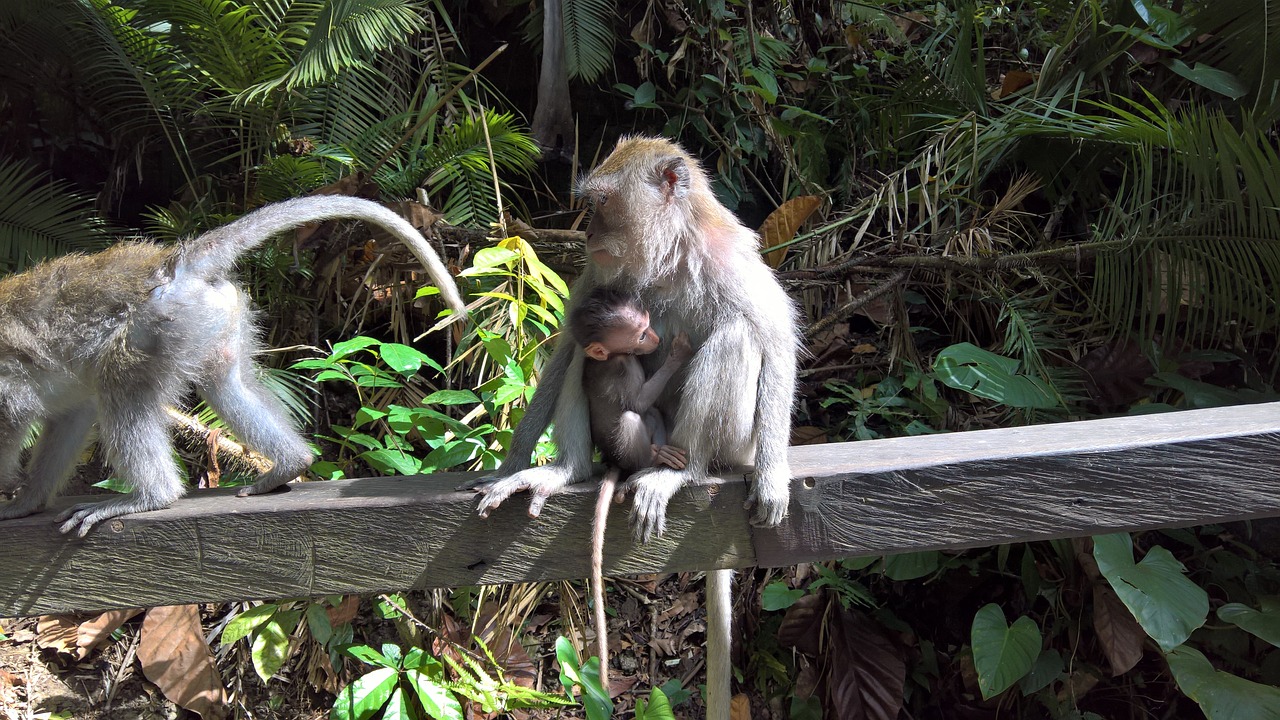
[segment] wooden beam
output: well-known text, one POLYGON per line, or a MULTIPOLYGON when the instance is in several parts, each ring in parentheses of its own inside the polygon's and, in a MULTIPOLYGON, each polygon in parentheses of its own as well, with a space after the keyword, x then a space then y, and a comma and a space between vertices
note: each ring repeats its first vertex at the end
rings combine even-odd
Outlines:
MULTIPOLYGON (((742 474, 730 474, 678 493, 670 505, 666 535, 647 546, 632 543, 623 508, 615 508, 608 536, 607 573, 614 574, 787 564, 860 555, 962 547, 1280 515, 1280 408, 1280 403, 1040 426, 792 448, 793 498, 789 519, 778 529, 752 529, 742 508, 746 493, 742 474)), ((525 516, 526 500, 518 495, 484 521, 474 515, 475 495, 451 490, 471 474, 447 473, 429 476, 304 483, 268 496, 236 499, 231 490, 196 491, 169 509, 106 521, 81 540, 57 534, 50 512, 0 523, 0 617, 133 606, 273 598, 585 577, 593 484, 578 485, 547 504, 538 520, 525 516)), ((58 508, 85 500, 68 498, 58 508)))

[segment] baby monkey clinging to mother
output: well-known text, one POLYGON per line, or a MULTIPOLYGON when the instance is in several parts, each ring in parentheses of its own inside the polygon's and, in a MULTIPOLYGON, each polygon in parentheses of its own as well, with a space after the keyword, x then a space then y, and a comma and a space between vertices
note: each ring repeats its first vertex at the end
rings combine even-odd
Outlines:
POLYGON ((667 444, 666 423, 655 403, 677 371, 692 356, 692 348, 684 332, 674 338, 665 361, 647 380, 638 356, 654 353, 662 341, 650 325, 650 316, 636 295, 611 286, 597 287, 570 312, 567 322, 574 339, 581 344, 588 360, 582 367, 582 382, 589 406, 591 437, 609 467, 601 483, 593 520, 591 579, 601 683, 608 690, 608 650, 603 581, 603 547, 608 508, 620 477, 646 467, 666 466, 678 470, 686 466, 686 451, 667 444))

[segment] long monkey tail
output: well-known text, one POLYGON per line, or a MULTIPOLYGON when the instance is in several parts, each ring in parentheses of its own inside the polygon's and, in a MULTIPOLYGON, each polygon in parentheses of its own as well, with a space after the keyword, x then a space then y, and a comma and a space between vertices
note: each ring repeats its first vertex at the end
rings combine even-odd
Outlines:
POLYGON ((732 597, 731 591, 733 570, 710 570, 706 576, 708 643, 706 668, 707 676, 706 684, 707 694, 706 698, 707 720, 730 720, 732 667, 731 661, 732 597))
POLYGON ((176 259, 176 271, 189 271, 201 277, 210 277, 230 270, 240 255, 262 244, 274 235, 308 223, 334 219, 356 219, 379 226, 407 246, 427 271, 448 306, 455 311, 450 321, 465 317, 465 307, 454 281, 434 250, 414 227, 394 212, 372 201, 348 196, 321 195, 294 199, 268 205, 183 244, 176 259))
POLYGON ((603 555, 607 517, 621 473, 620 468, 610 467, 606 472, 600 486, 594 513, 591 552, 591 590, 594 607, 594 619, 597 638, 597 653, 600 660, 600 681, 605 692, 609 693, 608 666, 608 649, 607 626, 604 596, 603 567, 603 555))

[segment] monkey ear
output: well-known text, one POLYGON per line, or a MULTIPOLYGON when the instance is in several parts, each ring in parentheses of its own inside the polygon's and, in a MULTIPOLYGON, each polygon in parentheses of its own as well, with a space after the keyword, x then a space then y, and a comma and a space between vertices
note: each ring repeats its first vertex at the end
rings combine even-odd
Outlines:
POLYGON ((657 164, 657 176, 658 184, 666 197, 684 198, 691 190, 691 173, 686 158, 677 155, 663 158, 657 164))
POLYGON ((606 361, 609 357, 609 351, 599 342, 592 342, 584 348, 586 355, 590 358, 597 361, 606 361))

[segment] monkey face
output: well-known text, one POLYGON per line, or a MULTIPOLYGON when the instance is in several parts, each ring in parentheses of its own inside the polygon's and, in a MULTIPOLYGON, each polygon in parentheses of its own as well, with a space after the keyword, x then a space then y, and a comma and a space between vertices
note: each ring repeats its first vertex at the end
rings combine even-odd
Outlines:
MULTIPOLYGON (((646 355, 656 351, 662 340, 650 325, 650 317, 648 312, 638 310, 634 313, 627 313, 628 321, 611 328, 607 331, 599 342, 592 344, 599 345, 606 358, 619 355, 646 355)), ((588 354, 596 357, 588 348, 588 354)))

